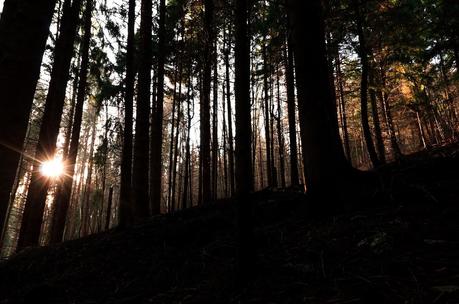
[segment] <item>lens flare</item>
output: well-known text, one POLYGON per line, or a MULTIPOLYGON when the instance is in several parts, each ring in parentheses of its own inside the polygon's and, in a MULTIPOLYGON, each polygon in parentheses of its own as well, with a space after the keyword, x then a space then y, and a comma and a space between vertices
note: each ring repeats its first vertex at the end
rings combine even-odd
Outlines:
POLYGON ((64 165, 61 159, 54 158, 43 162, 42 163, 40 167, 40 171, 43 176, 51 178, 57 178, 61 176, 64 172, 64 165))

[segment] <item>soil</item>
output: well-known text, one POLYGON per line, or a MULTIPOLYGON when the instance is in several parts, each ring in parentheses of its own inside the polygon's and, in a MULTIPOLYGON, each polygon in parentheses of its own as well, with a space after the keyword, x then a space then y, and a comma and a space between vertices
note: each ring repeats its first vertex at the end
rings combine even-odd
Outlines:
POLYGON ((311 201, 306 195, 292 190, 264 191, 254 194, 252 199, 256 206, 254 243, 256 250, 256 263, 253 267, 253 276, 243 288, 236 281, 236 267, 235 210, 232 201, 223 201, 211 206, 198 207, 168 215, 161 215, 123 231, 113 230, 52 246, 26 249, 0 264, 0 304, 21 303, 289 303, 459 303, 459 149, 457 145, 437 148, 406 157, 401 161, 387 165, 375 171, 380 180, 380 187, 366 194, 365 203, 358 209, 319 215, 309 213, 311 201))

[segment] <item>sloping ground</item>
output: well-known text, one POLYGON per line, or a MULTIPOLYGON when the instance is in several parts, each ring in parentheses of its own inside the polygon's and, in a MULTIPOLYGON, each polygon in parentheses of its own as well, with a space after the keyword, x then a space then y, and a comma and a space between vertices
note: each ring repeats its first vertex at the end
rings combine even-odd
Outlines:
POLYGON ((306 212, 307 198, 295 192, 267 192, 255 194, 254 200, 257 204, 255 242, 257 250, 256 276, 247 288, 241 290, 234 287, 236 245, 234 237, 234 206, 228 202, 204 208, 196 208, 168 216, 161 216, 123 232, 112 231, 50 247, 28 249, 6 262, 0 263, 0 303, 262 303, 459 303, 459 156, 456 148, 444 148, 418 154, 401 163, 389 165, 379 171, 384 187, 369 196, 364 210, 323 217, 312 217, 306 212))

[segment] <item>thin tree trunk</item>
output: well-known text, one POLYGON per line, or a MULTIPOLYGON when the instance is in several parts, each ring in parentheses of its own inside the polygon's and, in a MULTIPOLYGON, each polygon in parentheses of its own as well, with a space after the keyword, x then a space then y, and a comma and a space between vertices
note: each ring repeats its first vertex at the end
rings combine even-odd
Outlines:
MULTIPOLYGON (((63 147, 63 158, 67 158, 71 137, 71 135, 76 103, 77 92, 79 80, 78 76, 80 68, 80 55, 80 51, 77 60, 77 64, 74 77, 72 88, 72 95, 70 109, 68 116, 68 122, 65 135, 65 139, 63 147)), ((80 49, 81 51, 81 46, 80 49)))
POLYGON ((81 56, 82 60, 80 69, 78 91, 77 100, 75 108, 75 113, 70 146, 68 158, 66 160, 67 168, 67 173, 64 175, 62 183, 57 193, 55 202, 56 208, 54 217, 52 223, 50 241, 54 243, 62 241, 63 237, 67 213, 70 202, 72 190, 73 179, 79 144, 81 126, 82 122, 84 101, 87 96, 87 82, 89 63, 89 52, 91 33, 91 21, 93 6, 93 0, 88 0, 86 6, 84 17, 84 31, 82 52, 81 56))
POLYGON ((229 195, 229 188, 228 169, 227 154, 228 156, 227 137, 226 112, 226 102, 225 104, 226 97, 225 86, 225 82, 223 82, 222 85, 222 125, 223 123, 222 129, 223 137, 223 165, 224 191, 225 197, 226 199, 229 195))
POLYGON ((284 188, 286 187, 285 174, 285 158, 284 151, 285 151, 283 134, 282 117, 282 106, 280 94, 279 67, 276 73, 277 99, 277 108, 278 112, 276 122, 277 120, 277 130, 279 158, 280 167, 281 187, 284 188))
POLYGON ((213 102, 212 133, 212 179, 212 200, 216 201, 217 197, 217 193, 218 163, 218 110, 218 73, 217 50, 217 44, 215 41, 213 61, 213 102))
POLYGON ((337 49, 335 62, 338 84, 341 113, 341 118, 343 133, 344 149, 346 156, 349 161, 351 160, 351 156, 350 143, 349 134, 347 124, 346 105, 345 103, 344 90, 343 75, 341 69, 341 61, 338 49, 337 49))
POLYGON ((109 190, 108 200, 106 213, 105 230, 109 230, 110 228, 111 217, 112 213, 113 197, 113 185, 109 190))
POLYGON ((296 122, 295 101, 295 86, 293 60, 293 53, 291 40, 291 36, 289 34, 288 38, 287 43, 284 49, 284 61, 286 77, 287 102, 289 133, 290 162, 290 179, 292 187, 297 187, 299 184, 298 163, 297 140, 296 122))
MULTIPOLYGON (((183 66, 182 60, 182 56, 179 56, 179 78, 178 76, 179 82, 178 94, 177 115, 176 130, 177 130, 174 144, 175 148, 172 165, 172 170, 173 174, 172 179, 172 199, 171 199, 173 210, 176 203, 176 197, 177 191, 176 187, 177 167, 177 162, 179 147, 178 143, 179 141, 179 134, 181 118, 182 88, 183 66)), ((184 25, 182 22, 182 42, 185 43, 184 29, 184 25)), ((174 137, 171 137, 171 141, 172 139, 174 137)))
MULTIPOLYGON (((169 162, 168 183, 167 204, 167 208, 169 213, 173 211, 172 208, 172 193, 174 190, 172 186, 172 173, 174 169, 173 164, 174 145, 175 143, 174 138, 175 132, 175 114, 177 106, 177 80, 178 70, 177 65, 179 60, 177 57, 175 61, 176 61, 174 69, 174 85, 172 102, 171 123, 171 129, 169 147, 169 162)), ((178 136, 178 128, 177 130, 177 138, 178 136)))
POLYGON ((231 49, 231 44, 230 33, 228 33, 226 43, 226 47, 224 53, 225 69, 226 91, 226 96, 227 100, 226 101, 228 109, 227 113, 228 121, 228 141, 229 149, 228 153, 229 171, 229 176, 230 196, 233 196, 235 192, 235 184, 234 161, 234 155, 233 136, 232 115, 231 94, 230 77, 229 64, 230 66, 229 59, 229 53, 231 49))
POLYGON ((353 2, 357 27, 357 31, 359 40, 359 47, 358 52, 360 57, 362 70, 361 75, 360 101, 361 117, 361 121, 363 133, 368 152, 372 163, 374 167, 378 167, 381 163, 376 152, 374 144, 371 133, 368 117, 368 88, 369 66, 369 62, 368 55, 369 51, 367 46, 363 22, 358 2, 355 0, 353 2))
POLYGON ((380 122, 377 105, 376 97, 375 82, 374 71, 371 66, 369 73, 369 81, 370 87, 369 89, 370 101, 372 109, 372 115, 374 127, 374 131, 376 140, 376 144, 378 155, 378 159, 383 165, 386 161, 384 142, 381 129, 380 122))
POLYGON ((402 154, 396 138, 395 130, 393 120, 392 114, 389 103, 388 99, 388 95, 384 91, 386 85, 385 78, 385 74, 384 70, 382 66, 380 66, 379 71, 381 88, 377 92, 378 99, 379 99, 383 110, 384 116, 388 131, 392 149, 396 160, 401 159, 402 154))
POLYGON ((183 208, 187 208, 191 207, 190 200, 188 199, 189 193, 192 189, 190 185, 189 180, 191 181, 190 173, 191 169, 190 161, 191 156, 190 147, 190 138, 191 122, 192 118, 191 113, 191 100, 192 96, 190 94, 192 84, 191 79, 191 66, 188 73, 188 81, 187 104, 187 126, 185 154, 185 173, 183 185, 184 185, 183 193, 182 198, 182 204, 183 208))
POLYGON ((266 42, 263 45, 263 63, 264 69, 263 78, 264 98, 263 103, 264 101, 264 116, 265 120, 264 124, 265 128, 266 155, 266 163, 267 173, 268 187, 272 187, 273 185, 272 162, 271 157, 272 159, 271 150, 271 138, 270 123, 269 94, 268 75, 266 47, 266 42))

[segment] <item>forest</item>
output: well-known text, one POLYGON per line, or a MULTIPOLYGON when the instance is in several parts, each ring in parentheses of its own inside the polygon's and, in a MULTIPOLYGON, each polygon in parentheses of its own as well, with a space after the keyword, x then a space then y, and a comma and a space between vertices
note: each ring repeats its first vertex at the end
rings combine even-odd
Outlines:
POLYGON ((459 299, 459 136, 459 0, 4 0, 0 2, 0 304, 41 302, 48 303, 456 303, 459 299))

